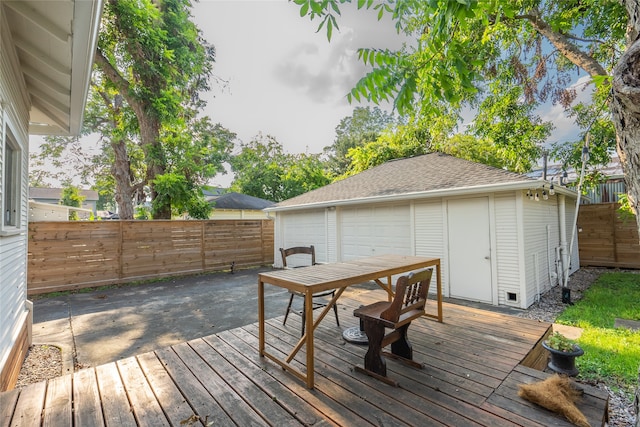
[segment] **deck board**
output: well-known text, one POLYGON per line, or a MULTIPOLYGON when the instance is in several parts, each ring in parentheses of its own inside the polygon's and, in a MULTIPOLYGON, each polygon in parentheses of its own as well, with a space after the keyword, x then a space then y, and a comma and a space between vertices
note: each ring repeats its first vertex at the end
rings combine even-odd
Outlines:
POLYGON ((48 383, 43 414, 43 426, 72 426, 72 374, 62 376, 51 379, 48 383))
POLYGON ((123 384, 117 367, 115 362, 112 362, 96 367, 96 373, 98 381, 98 386, 102 401, 103 416, 107 427, 115 427, 119 426, 126 427, 136 426, 136 422, 123 384))
MULTIPOLYGON (((425 317, 414 321, 409 329, 415 360, 424 366, 418 370, 393 360, 387 360, 388 375, 400 383, 396 388, 354 371, 353 366, 362 364, 366 347, 343 342, 341 330, 359 324, 351 312, 360 305, 387 298, 383 290, 346 293, 339 301, 341 329, 329 316, 315 331, 315 389, 309 391, 303 382, 258 353, 258 324, 252 324, 164 348, 9 392, 0 394, 0 427, 12 425, 95 426, 187 425, 191 424, 277 426, 425 425, 436 426, 570 426, 565 419, 516 396, 519 384, 542 380, 550 375, 520 364, 548 332, 550 324, 444 303, 444 324, 425 317)), ((267 344, 272 354, 284 357, 300 337, 300 317, 290 316, 285 327, 280 316, 266 323, 267 344)), ((606 417, 608 394, 585 385, 585 393, 578 406, 593 425, 602 425, 606 417)), ((305 347, 294 358, 293 365, 304 371, 305 347)))

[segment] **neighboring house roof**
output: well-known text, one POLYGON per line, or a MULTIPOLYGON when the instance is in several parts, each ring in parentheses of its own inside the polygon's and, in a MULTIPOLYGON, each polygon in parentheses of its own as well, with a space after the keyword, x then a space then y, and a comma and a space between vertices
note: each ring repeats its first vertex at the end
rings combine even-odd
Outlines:
POLYGON ((73 135, 79 133, 82 124, 85 101, 87 97, 102 8, 102 0, 89 1, 78 0, 74 1, 3 1, 5 18, 15 43, 21 70, 30 102, 29 134, 73 135))
POLYGON ((228 189, 217 187, 203 187, 202 189, 203 197, 204 195, 206 201, 209 202, 213 201, 217 198, 224 194, 227 190, 228 189))
MULTIPOLYGON (((34 200, 51 199, 59 200, 61 196, 62 190, 61 188, 29 187, 29 198, 34 200)), ((96 201, 99 199, 98 192, 91 190, 80 190, 80 194, 85 198, 84 202, 92 201, 96 201)))
POLYGON ((232 192, 223 195, 215 199, 213 202, 216 209, 236 209, 257 210, 261 210, 275 205, 275 203, 267 200, 247 195, 232 192))
MULTIPOLYGON (((603 175, 611 179, 617 179, 625 177, 618 155, 614 155, 611 160, 607 165, 599 165, 596 170, 603 175)), ((559 180, 565 170, 562 164, 552 164, 547 166, 547 180, 559 182, 559 180)), ((577 181, 579 172, 572 168, 566 168, 567 175, 566 180, 569 182, 577 181)), ((539 168, 527 173, 527 176, 534 178, 541 178, 544 172, 543 168, 539 168)), ((589 172, 594 168, 592 167, 586 171, 589 172)))
MULTIPOLYGON (((345 179, 279 203, 266 211, 286 210, 301 207, 320 207, 371 201, 396 200, 430 196, 438 196, 476 192, 482 189, 489 191, 523 189, 540 187, 543 183, 523 175, 482 164, 461 159, 441 153, 432 153, 415 157, 390 161, 345 179)), ((573 194, 570 190, 562 189, 562 193, 573 194)))

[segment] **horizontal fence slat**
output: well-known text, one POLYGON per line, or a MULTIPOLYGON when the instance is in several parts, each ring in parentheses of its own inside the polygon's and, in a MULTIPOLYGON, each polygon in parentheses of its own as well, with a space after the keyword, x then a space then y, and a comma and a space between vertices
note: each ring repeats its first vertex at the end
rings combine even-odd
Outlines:
POLYGON ((28 294, 34 294, 77 289, 188 274, 194 274, 229 269, 233 262, 236 267, 273 264, 274 226, 272 220, 138 221, 123 221, 67 222, 34 222, 29 224, 28 269, 28 294))
POLYGON ((615 267, 622 268, 640 268, 640 245, 636 223, 634 218, 621 218, 618 212, 619 205, 615 203, 606 203, 602 204, 581 205, 578 217, 578 242, 580 262, 581 266, 615 267))

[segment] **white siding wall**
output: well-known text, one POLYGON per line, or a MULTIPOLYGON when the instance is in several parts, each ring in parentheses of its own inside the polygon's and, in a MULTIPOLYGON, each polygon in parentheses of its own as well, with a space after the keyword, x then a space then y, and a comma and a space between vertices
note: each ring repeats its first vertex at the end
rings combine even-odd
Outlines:
POLYGON ((525 286, 524 275, 521 271, 522 253, 522 236, 521 217, 519 217, 518 201, 514 193, 498 195, 494 196, 495 210, 495 224, 496 236, 495 261, 497 273, 498 299, 498 304, 505 305, 523 306, 523 298, 525 286), (517 301, 508 301, 507 293, 517 294, 517 301))
MULTIPOLYGON (((0 233, 0 371, 4 368, 9 354, 16 341, 20 329, 23 325, 28 314, 25 304, 26 299, 27 239, 28 161, 28 110, 24 82, 17 70, 17 60, 8 28, 3 16, 0 4, 0 118, 3 116, 21 150, 21 176, 17 177, 21 182, 20 226, 16 228, 21 232, 0 233)), ((0 179, 4 181, 5 160, 2 156, 4 142, 0 149, 0 179)), ((3 181, 0 192, 5 191, 3 181)), ((4 141, 3 136, 0 131, 0 141, 4 141)), ((4 196, 0 193, 0 200, 4 196)))
POLYGON ((414 203, 415 256, 435 257, 440 258, 441 264, 442 285, 445 296, 449 295, 448 278, 449 264, 447 255, 445 219, 446 215, 443 206, 443 203, 441 199, 424 203, 414 203))
MULTIPOLYGON (((282 267, 281 256, 279 252, 280 247, 306 246, 315 245, 316 259, 317 262, 327 262, 328 257, 326 216, 324 210, 311 210, 313 211, 296 212, 278 213, 278 220, 275 225, 277 229, 275 231, 277 237, 275 246, 274 265, 277 267, 282 267)), ((290 261, 288 257, 287 264, 289 265, 290 261)), ((295 266, 295 259, 292 261, 295 266)))
POLYGON ((550 276, 555 270, 556 248, 560 245, 557 197, 552 196, 547 200, 532 201, 523 195, 524 258, 526 279, 526 308, 536 301, 538 293, 541 294, 550 289, 555 282, 550 276))
POLYGON ((326 213, 327 223, 326 231, 327 237, 327 262, 337 262, 339 258, 338 247, 339 249, 338 243, 339 239, 338 230, 338 216, 337 211, 334 207, 333 209, 328 209, 326 213))

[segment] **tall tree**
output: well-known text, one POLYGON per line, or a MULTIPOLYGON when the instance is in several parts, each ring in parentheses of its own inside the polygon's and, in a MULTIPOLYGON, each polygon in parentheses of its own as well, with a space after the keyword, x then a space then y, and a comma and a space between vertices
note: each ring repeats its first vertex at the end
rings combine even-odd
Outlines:
POLYGON ((198 94, 207 89, 215 53, 213 47, 207 44, 201 36, 200 30, 190 20, 190 0, 164 0, 160 2, 149 0, 107 0, 104 7, 102 28, 95 57, 95 64, 101 75, 115 87, 133 111, 138 122, 139 144, 144 154, 146 169, 145 180, 151 191, 155 218, 171 218, 171 197, 165 194, 157 201, 156 180, 167 171, 167 159, 162 140, 162 132, 176 123, 180 125, 194 117, 198 107, 203 106, 198 94))
MULTIPOLYGON (((521 0, 502 2, 484 0, 432 1, 406 0, 357 0, 358 8, 375 8, 381 18, 387 12, 395 22, 397 29, 415 38, 416 43, 397 52, 369 49, 360 50, 360 57, 375 69, 357 83, 350 95, 356 99, 364 98, 375 102, 393 98, 398 111, 410 113, 428 120, 444 113, 458 112, 467 103, 478 105, 488 84, 498 83, 506 94, 515 86, 523 89, 523 102, 535 105, 550 98, 568 107, 576 96, 576 91, 568 88, 577 67, 595 86, 594 119, 601 119, 610 113, 616 130, 616 148, 623 166, 630 204, 640 228, 640 66, 640 2, 633 0, 587 0, 554 2, 546 0, 521 0), (599 105, 598 94, 605 94, 603 103, 599 105)), ((320 19, 320 27, 325 26, 329 39, 336 25, 341 3, 348 0, 294 0, 303 15, 320 19)), ((597 141, 592 135, 590 144, 603 145, 610 141, 597 141)), ((589 133, 591 121, 583 130, 589 133)))
POLYGON ((284 200, 325 185, 329 184, 331 180, 318 154, 293 154, 285 153, 280 143, 273 137, 260 134, 248 143, 241 145, 241 152, 230 159, 230 163, 235 176, 230 190, 276 202, 284 200))
POLYGON ((350 149, 362 146, 368 143, 376 140, 382 131, 394 123, 394 116, 376 107, 356 107, 351 116, 344 117, 335 129, 336 136, 334 142, 331 146, 325 147, 325 152, 329 158, 329 166, 334 173, 338 175, 343 174, 347 169, 349 165, 349 159, 346 157, 350 149))

